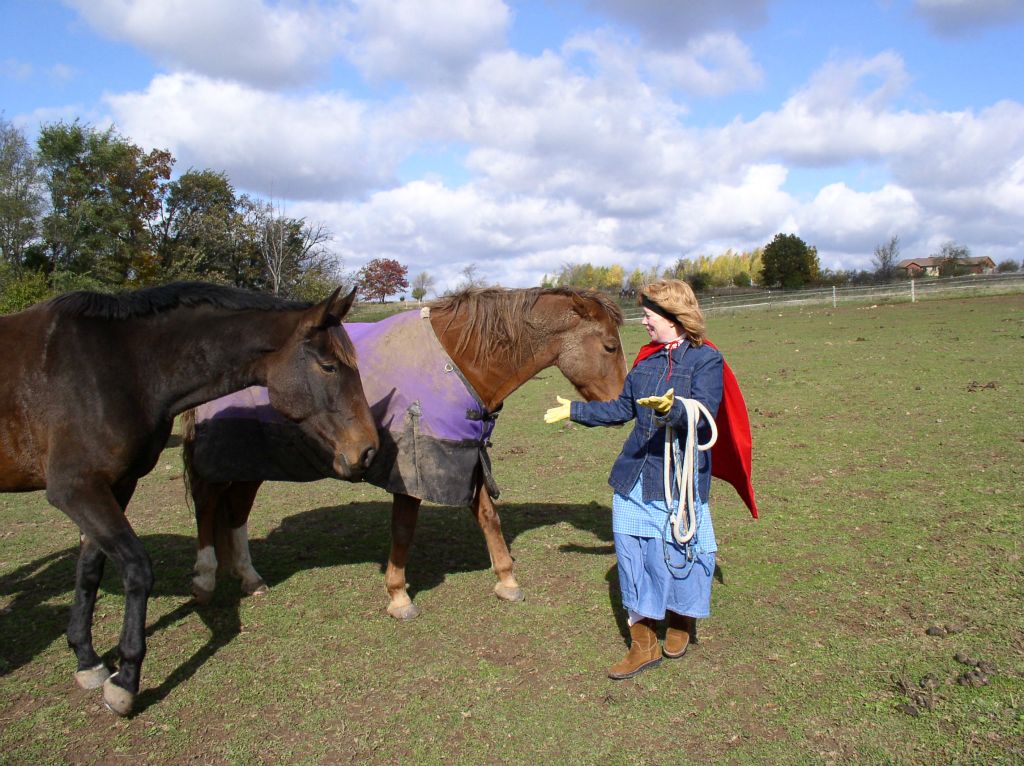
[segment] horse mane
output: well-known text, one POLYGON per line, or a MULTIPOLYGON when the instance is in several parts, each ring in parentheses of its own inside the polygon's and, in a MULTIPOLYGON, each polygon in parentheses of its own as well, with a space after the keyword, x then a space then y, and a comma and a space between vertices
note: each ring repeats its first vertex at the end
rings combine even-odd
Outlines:
POLYGON ((90 291, 76 291, 53 297, 46 303, 57 313, 64 316, 120 320, 149 316, 178 308, 189 308, 205 305, 228 310, 250 310, 269 311, 292 310, 309 307, 309 303, 294 301, 267 294, 257 293, 230 286, 194 281, 184 281, 115 294, 108 294, 90 291))
POLYGON ((462 311, 466 319, 454 350, 456 356, 469 350, 473 359, 491 355, 511 356, 511 364, 521 364, 532 354, 533 328, 528 317, 540 297, 546 295, 560 295, 594 302, 621 327, 624 319, 621 307, 605 294, 597 290, 567 287, 538 288, 517 289, 493 288, 468 288, 430 302, 431 309, 440 312, 450 312, 452 318, 462 311))

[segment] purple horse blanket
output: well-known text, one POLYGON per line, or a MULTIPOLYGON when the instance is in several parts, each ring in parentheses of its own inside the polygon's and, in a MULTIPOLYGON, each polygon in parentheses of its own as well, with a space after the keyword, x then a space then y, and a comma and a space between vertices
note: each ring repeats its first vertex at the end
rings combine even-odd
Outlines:
MULTIPOLYGON (((446 505, 468 505, 481 478, 491 497, 499 496, 486 451, 496 415, 489 412, 442 347, 430 324, 428 308, 402 313, 379 322, 344 324, 356 349, 363 388, 379 431, 380 449, 365 477, 368 482, 391 491, 446 505)), ((299 426, 286 420, 271 407, 265 387, 252 387, 197 407, 193 468, 204 479, 211 482, 273 480, 308 481, 330 477, 329 463, 314 450, 299 426)))

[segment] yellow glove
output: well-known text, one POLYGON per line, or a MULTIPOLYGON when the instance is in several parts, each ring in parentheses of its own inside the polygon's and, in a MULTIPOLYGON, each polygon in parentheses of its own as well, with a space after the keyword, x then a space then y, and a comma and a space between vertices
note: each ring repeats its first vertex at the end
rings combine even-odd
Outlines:
POLYGON ((658 395, 640 398, 636 400, 639 405, 653 409, 658 415, 666 415, 671 409, 674 398, 674 388, 669 388, 664 395, 658 396, 658 395))
POLYGON ((570 417, 570 409, 571 401, 556 395, 556 400, 559 402, 559 406, 548 409, 544 416, 545 423, 551 424, 570 417))

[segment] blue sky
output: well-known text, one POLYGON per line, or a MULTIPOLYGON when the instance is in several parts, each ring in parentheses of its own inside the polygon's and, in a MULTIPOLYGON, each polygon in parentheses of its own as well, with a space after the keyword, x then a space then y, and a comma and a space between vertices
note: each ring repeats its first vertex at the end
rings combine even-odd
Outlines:
POLYGON ((526 287, 568 263, 620 264, 628 270, 666 267, 677 259, 764 246, 778 232, 796 233, 817 248, 825 268, 871 268, 873 248, 898 234, 905 257, 925 256, 951 239, 997 261, 1024 258, 1024 0, 863 0, 859 2, 602 0, 348 0, 341 2, 246 0, 0 0, 0 111, 32 138, 44 122, 79 119, 102 128, 112 124, 135 144, 171 150, 179 173, 191 167, 225 171, 239 191, 276 199, 289 213, 327 224, 346 271, 382 255, 431 274, 439 291, 458 284, 467 265, 491 283, 526 287))

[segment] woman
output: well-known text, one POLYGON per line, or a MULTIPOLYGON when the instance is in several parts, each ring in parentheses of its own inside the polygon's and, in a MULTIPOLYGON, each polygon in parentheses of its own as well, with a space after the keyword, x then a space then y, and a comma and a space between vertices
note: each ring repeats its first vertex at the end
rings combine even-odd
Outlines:
MULTIPOLYGON (((623 606, 628 610, 631 642, 627 655, 608 670, 609 678, 626 679, 660 663, 663 656, 672 660, 683 656, 696 629, 696 619, 710 614, 710 592, 717 548, 708 503, 711 474, 711 455, 706 451, 696 453, 696 534, 688 545, 675 542, 665 498, 665 429, 670 426, 681 447, 686 443, 688 421, 683 399, 697 400, 714 418, 723 394, 723 361, 719 352, 705 343, 705 320, 689 284, 674 279, 655 282, 641 290, 642 321, 652 341, 641 350, 618 399, 607 402, 578 402, 557 397, 560 405, 546 411, 545 422, 553 423, 566 418, 586 426, 615 425, 635 419, 635 425, 613 466, 608 483, 613 487, 613 529, 623 606), (659 647, 654 626, 667 615, 668 623, 664 648, 659 647)), ((697 443, 708 443, 712 428, 703 415, 697 423, 697 443)))

